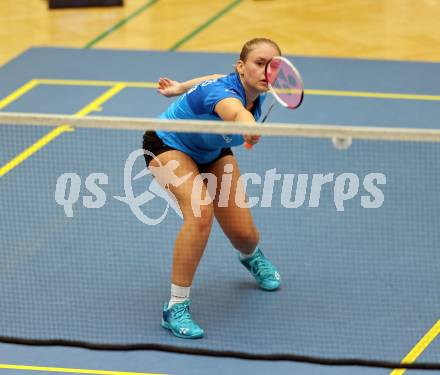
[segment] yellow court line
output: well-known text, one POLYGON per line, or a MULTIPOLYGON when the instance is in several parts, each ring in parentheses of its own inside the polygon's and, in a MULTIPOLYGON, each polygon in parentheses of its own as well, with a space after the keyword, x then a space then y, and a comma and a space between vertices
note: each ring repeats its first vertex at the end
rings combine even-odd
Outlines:
POLYGON ((109 86, 124 85, 125 87, 138 88, 157 88, 157 83, 153 82, 135 82, 113 81, 87 80, 75 80, 53 79, 36 79, 39 84, 55 85, 78 86, 109 86))
POLYGON ((34 88, 38 84, 38 80, 34 79, 33 79, 22 86, 13 92, 5 98, 1 100, 0 101, 0 110, 4 108, 23 95, 34 88))
MULTIPOLYGON (((440 319, 434 325, 410 351, 401 362, 403 364, 410 364, 414 362, 440 333, 440 319)), ((389 375, 401 375, 405 373, 406 369, 394 369, 389 375)))
POLYGON ((54 129, 18 155, 0 168, 0 177, 1 177, 20 164, 25 160, 35 153, 54 139, 64 132, 73 131, 73 129, 68 125, 63 125, 54 129))
MULTIPOLYGON (((381 99, 411 100, 424 101, 440 101, 440 95, 409 94, 397 93, 362 92, 352 91, 325 90, 311 89, 306 89, 304 93, 308 95, 346 97, 357 97, 381 99)), ((68 85, 89 86, 112 86, 120 84, 133 88, 157 88, 157 83, 153 82, 133 82, 111 81, 97 81, 75 80, 49 79, 36 79, 40 84, 55 85, 63 85, 70 86, 68 85)))
POLYGON ((364 92, 348 91, 326 90, 319 90, 308 89, 304 90, 305 94, 311 95, 332 96, 360 97, 370 98, 385 99, 409 100, 432 101, 440 101, 440 95, 433 95, 413 94, 391 93, 364 92))
POLYGON ((104 375, 164 375, 162 374, 145 373, 135 372, 123 372, 117 371, 95 370, 68 368, 49 367, 37 366, 13 365, 14 364, 0 364, 0 369, 22 370, 29 371, 44 371, 48 372, 69 373, 81 374, 104 375))
MULTIPOLYGON (((32 145, 23 151, 3 166, 0 169, 0 177, 1 177, 20 164, 60 135, 65 132, 70 132, 75 129, 67 124, 64 124, 54 129, 40 139, 32 145)), ((108 90, 83 108, 74 115, 74 117, 82 117, 99 108, 99 106, 125 88, 125 84, 118 84, 108 90)))
POLYGON ((74 115, 76 117, 81 117, 85 116, 91 112, 97 110, 102 104, 121 91, 126 87, 124 83, 120 83, 112 87, 99 97, 86 106, 74 115))

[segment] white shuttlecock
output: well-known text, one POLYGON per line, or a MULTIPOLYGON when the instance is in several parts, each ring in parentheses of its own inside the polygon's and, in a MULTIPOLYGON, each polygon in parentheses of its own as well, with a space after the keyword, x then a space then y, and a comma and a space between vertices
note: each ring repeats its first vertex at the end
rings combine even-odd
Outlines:
POLYGON ((347 149, 351 146, 352 142, 352 138, 350 137, 339 136, 336 136, 332 137, 332 142, 335 148, 339 150, 343 150, 347 149))

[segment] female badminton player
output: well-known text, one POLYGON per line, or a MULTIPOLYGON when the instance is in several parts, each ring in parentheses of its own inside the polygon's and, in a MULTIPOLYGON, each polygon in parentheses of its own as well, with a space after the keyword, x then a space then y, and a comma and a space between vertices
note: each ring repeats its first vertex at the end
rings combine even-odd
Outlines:
MULTIPOLYGON (((214 216, 234 248, 238 251, 238 259, 255 279, 259 287, 264 290, 277 290, 280 285, 280 274, 259 248, 259 233, 253 221, 249 208, 237 203, 245 201, 245 191, 239 179, 240 175, 239 168, 231 147, 241 145, 245 142, 251 145, 258 143, 259 137, 254 135, 184 133, 155 131, 147 131, 144 136, 143 148, 156 156, 145 155, 147 165, 156 179, 173 194, 182 212, 184 220, 175 242, 174 247, 171 283, 171 298, 163 307, 162 326, 178 337, 191 339, 203 337, 204 331, 192 318, 189 311, 190 301, 190 290, 197 267, 205 249, 211 229, 214 216), (227 171, 231 176, 231 187, 229 197, 226 202, 220 193, 222 176, 227 171), (178 183, 171 183, 159 174, 167 164, 177 166, 172 172, 178 183), (196 183, 200 183, 200 197, 210 194, 213 198, 210 204, 195 201, 193 190, 196 183), (201 172, 216 175, 217 185, 213 192, 200 176, 201 172), (194 206, 198 206, 197 215, 194 211, 194 206)), ((245 122, 255 122, 261 116, 261 105, 268 87, 265 75, 265 66, 273 57, 281 55, 280 49, 276 43, 267 38, 257 38, 244 43, 235 71, 227 76, 215 75, 202 77, 184 82, 178 82, 162 77, 158 83, 158 92, 167 97, 180 95, 159 118, 167 119, 203 119, 245 122)))

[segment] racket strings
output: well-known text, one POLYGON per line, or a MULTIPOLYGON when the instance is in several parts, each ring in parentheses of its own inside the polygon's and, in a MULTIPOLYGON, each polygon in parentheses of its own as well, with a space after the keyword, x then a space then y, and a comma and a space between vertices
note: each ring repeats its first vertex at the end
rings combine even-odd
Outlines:
POLYGON ((299 73, 291 63, 286 58, 278 56, 271 60, 268 64, 266 71, 267 80, 272 93, 282 106, 293 109, 296 108, 301 104, 303 97, 303 85, 301 77, 299 73))

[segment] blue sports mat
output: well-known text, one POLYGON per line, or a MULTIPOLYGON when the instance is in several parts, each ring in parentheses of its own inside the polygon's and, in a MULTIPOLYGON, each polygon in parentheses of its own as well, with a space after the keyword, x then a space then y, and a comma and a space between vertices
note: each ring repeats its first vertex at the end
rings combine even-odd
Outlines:
MULTIPOLYGON (((239 353, 251 356, 275 355, 298 356, 323 360, 349 360, 398 363, 438 320, 439 244, 438 223, 439 148, 437 144, 405 142, 359 141, 343 152, 334 149, 330 141, 322 139, 288 139, 265 137, 253 152, 235 151, 242 173, 256 173, 263 178, 273 168, 286 179, 287 174, 334 174, 333 182, 323 186, 318 208, 308 207, 311 192, 310 179, 304 205, 298 208, 286 208, 280 203, 282 180, 275 182, 271 208, 256 206, 252 212, 262 235, 261 247, 282 272, 283 286, 276 294, 259 291, 236 258, 236 254, 219 228, 215 226, 192 290, 192 315, 208 333, 202 341, 179 341, 160 327, 161 306, 168 298, 172 245, 182 220, 171 210, 161 224, 152 227, 142 224, 125 205, 112 197, 124 195, 123 176, 124 163, 130 153, 141 145, 142 133, 118 131, 78 130, 63 135, 1 179, 0 296, 1 305, 0 336, 5 340, 61 341, 69 343, 111 346, 171 346, 176 349, 239 353), (101 209, 86 209, 80 200, 73 206, 73 218, 67 218, 53 196, 58 177, 65 172, 76 173, 82 180, 81 197, 90 193, 84 188, 85 177, 96 172, 105 173, 109 179, 104 188, 107 200, 101 209), (386 176, 383 205, 377 209, 364 209, 361 203, 362 195, 368 196, 362 179, 370 173, 381 173, 386 176), (344 212, 336 211, 334 194, 336 177, 349 172, 360 178, 359 193, 344 204, 344 212)), ((9 91, 32 78, 108 79, 141 81, 142 77, 151 80, 162 71, 175 71, 178 79, 194 75, 194 59, 203 60, 210 69, 229 67, 233 55, 181 54, 177 65, 176 54, 52 49, 33 49, 0 71, 0 77, 9 91), (13 81, 13 72, 22 74, 13 81), (112 64, 103 64, 112 57, 112 64)), ((435 74, 439 65, 429 64, 298 58, 307 87, 323 89, 428 93, 438 95, 435 74), (367 79, 378 70, 389 81, 367 79)), ((309 96, 292 120, 290 113, 277 108, 270 121, 308 121, 312 123, 387 125, 434 127, 432 119, 439 111, 435 102, 426 102, 309 96)), ((169 102, 150 91, 127 89, 105 104, 102 115, 152 116, 169 102)), ((101 92, 96 88, 73 91, 43 87, 10 105, 6 110, 35 112, 61 94, 72 95, 73 101, 59 101, 64 112, 74 112, 101 92)), ((0 159, 2 164, 50 130, 45 128, 1 126, 0 159)), ((157 196, 143 207, 144 213, 156 217, 165 211, 166 202, 157 196)), ((431 345, 416 363, 439 363, 438 349, 431 345)), ((150 186, 151 176, 132 183, 137 195, 150 186)), ((249 185, 249 195, 262 198, 263 185, 249 185)), ((137 161, 136 172, 143 167, 142 161, 137 161)))

